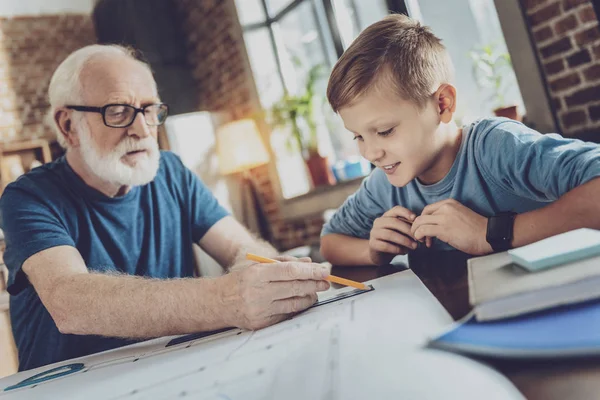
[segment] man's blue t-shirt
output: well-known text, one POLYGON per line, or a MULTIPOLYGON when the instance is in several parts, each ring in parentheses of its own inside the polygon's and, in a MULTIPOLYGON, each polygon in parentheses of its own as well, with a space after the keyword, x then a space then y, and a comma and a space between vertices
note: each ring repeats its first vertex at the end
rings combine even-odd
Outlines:
MULTIPOLYGON (((479 214, 488 217, 503 211, 523 213, 546 206, 574 188, 600 176, 600 146, 551 134, 543 135, 518 122, 502 118, 486 118, 462 128, 462 143, 450 170, 442 180, 430 185, 424 185, 416 178, 403 187, 395 187, 388 180, 383 170, 378 169, 365 179, 357 192, 348 198, 324 227, 321 236, 334 233, 365 239, 369 238, 374 220, 395 206, 402 206, 419 215, 427 205, 447 199, 454 199, 479 214)), ((453 247, 434 238, 433 245, 434 249, 449 250, 453 247)))
POLYGON ((9 270, 10 311, 13 331, 19 354, 20 371, 129 344, 129 340, 88 335, 62 335, 21 268, 25 260, 38 252, 56 246, 64 245, 76 247, 91 272, 114 272, 156 278, 193 277, 195 264, 192 248, 215 223, 228 214, 201 181, 172 153, 162 151, 157 175, 151 183, 133 188, 123 197, 110 198, 90 187, 73 171, 64 158, 35 169, 8 186, 0 199, 0 226, 4 231, 6 243, 4 260, 9 270))

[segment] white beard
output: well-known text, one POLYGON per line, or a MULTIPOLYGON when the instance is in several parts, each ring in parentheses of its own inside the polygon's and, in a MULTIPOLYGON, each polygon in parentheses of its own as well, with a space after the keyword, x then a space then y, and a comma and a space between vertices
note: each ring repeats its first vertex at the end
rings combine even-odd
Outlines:
POLYGON ((152 181, 156 176, 159 166, 160 154, 157 141, 150 137, 143 139, 135 139, 129 136, 125 138, 119 143, 115 149, 104 155, 99 153, 95 143, 91 136, 91 132, 86 120, 82 119, 78 125, 79 141, 79 150, 84 161, 93 173, 102 179, 113 184, 121 186, 139 186, 144 185, 152 181), (136 150, 146 150, 147 154, 139 159, 134 166, 127 165, 120 159, 127 153, 136 150))

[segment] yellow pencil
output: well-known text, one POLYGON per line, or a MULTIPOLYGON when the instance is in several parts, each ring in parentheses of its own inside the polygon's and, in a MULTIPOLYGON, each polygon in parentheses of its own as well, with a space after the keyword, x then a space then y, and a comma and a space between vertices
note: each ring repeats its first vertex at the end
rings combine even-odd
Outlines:
MULTIPOLYGON (((331 275, 328 275, 325 279, 331 282, 333 282, 347 286, 355 287, 355 288, 363 290, 371 290, 368 286, 362 283, 343 278, 331 275)), ((250 253, 246 253, 246 257, 248 260, 255 261, 261 263, 276 263, 280 262, 280 261, 261 256, 250 253)))

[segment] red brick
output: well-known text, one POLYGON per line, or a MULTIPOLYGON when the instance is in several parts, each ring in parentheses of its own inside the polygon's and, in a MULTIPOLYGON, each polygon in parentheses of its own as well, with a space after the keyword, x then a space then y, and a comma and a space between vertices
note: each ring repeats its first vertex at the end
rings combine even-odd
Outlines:
POLYGON ((319 217, 309 220, 309 225, 312 226, 316 226, 321 227, 324 223, 324 221, 322 217, 319 217))
POLYGON ((554 61, 544 64, 544 71, 545 69, 547 75, 550 76, 558 73, 564 70, 565 66, 564 64, 564 60, 561 58, 554 61))
POLYGON ((584 49, 579 51, 568 57, 567 58, 568 67, 573 68, 591 61, 591 57, 589 51, 586 49, 584 49))
POLYGON ((535 12, 529 16, 530 23, 533 28, 560 15, 561 11, 559 2, 555 2, 535 12))
POLYGON ((555 97, 553 98, 552 99, 552 103, 554 107, 555 111, 559 111, 563 108, 562 105, 562 101, 560 98, 556 97, 555 97))
POLYGON ((600 105, 593 105, 595 106, 590 106, 588 110, 589 112, 590 117, 593 121, 597 121, 600 120, 600 105))
POLYGON ((557 21, 554 25, 554 30, 556 33, 556 35, 560 36, 566 32, 574 29, 577 25, 577 21, 576 17, 572 14, 571 14, 557 21))
POLYGON ((564 0, 563 3, 563 10, 566 11, 567 11, 578 6, 582 4, 589 3, 590 0, 564 0))
POLYGON ((540 51, 542 58, 549 58, 553 56, 567 51, 572 49, 572 45, 571 41, 569 37, 564 37, 541 48, 540 51))
POLYGON ((522 4, 525 10, 531 10, 548 2, 548 0, 521 0, 522 2, 522 4))
POLYGON ((578 85, 582 82, 578 73, 574 72, 564 77, 559 78, 549 82, 550 87, 553 92, 558 92, 566 90, 578 85))
POLYGON ((598 45, 597 45, 593 48, 593 52, 596 60, 600 59, 600 44, 598 45))
POLYGON ((551 27, 549 26, 545 26, 533 33, 534 40, 538 43, 543 42, 547 40, 553 38, 554 34, 551 27))
POLYGON ((578 15, 581 22, 581 23, 585 23, 597 20, 596 15, 596 14, 592 5, 589 5, 579 11, 578 15))
POLYGON ((600 80, 600 64, 594 64, 583 71, 584 76, 587 81, 593 81, 600 80))
POLYGON ((600 30, 597 25, 582 32, 577 33, 574 37, 575 37, 575 41, 578 46, 583 46, 590 43, 600 39, 600 30))
POLYGON ((561 121, 564 128, 570 128, 574 126, 578 126, 583 125, 587 122, 587 116, 584 110, 578 110, 576 111, 572 111, 565 114, 561 116, 561 121))
POLYGON ((322 225, 324 224, 321 224, 317 226, 309 225, 306 230, 309 235, 315 235, 320 233, 322 229, 322 225))
POLYGON ((5 61, 0 68, 1 79, 7 80, 14 96, 10 97, 11 104, 4 108, 14 110, 15 119, 7 129, 0 129, 0 140, 8 138, 21 140, 36 136, 48 134, 48 130, 44 125, 44 115, 49 106, 46 96, 50 78, 58 64, 70 53, 79 48, 96 42, 92 21, 89 16, 70 14, 59 16, 23 16, 11 18, 0 18, 1 41, 0 52, 5 61))
POLYGON ((600 89, 600 84, 595 86, 591 86, 580 90, 569 96, 566 96, 565 100, 568 107, 574 107, 572 106, 582 105, 598 101, 599 97, 600 89))

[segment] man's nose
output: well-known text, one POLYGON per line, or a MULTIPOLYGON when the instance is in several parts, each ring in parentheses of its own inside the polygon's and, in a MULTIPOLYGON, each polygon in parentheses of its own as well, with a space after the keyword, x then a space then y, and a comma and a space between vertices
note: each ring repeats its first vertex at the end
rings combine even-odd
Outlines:
POLYGON ((146 122, 145 116, 143 112, 139 112, 135 117, 133 122, 128 128, 127 134, 131 136, 137 136, 141 138, 144 138, 151 135, 150 131, 151 127, 148 126, 146 122))

